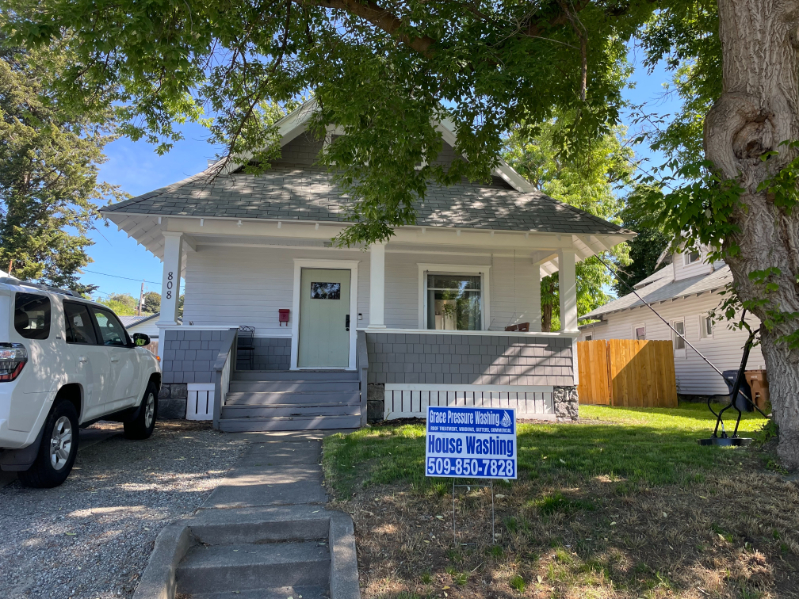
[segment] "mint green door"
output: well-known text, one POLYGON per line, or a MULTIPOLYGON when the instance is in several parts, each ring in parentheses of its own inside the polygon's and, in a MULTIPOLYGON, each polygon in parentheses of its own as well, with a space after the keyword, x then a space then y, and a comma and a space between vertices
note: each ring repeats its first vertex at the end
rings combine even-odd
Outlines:
POLYGON ((350 270, 316 269, 302 269, 301 276, 298 363, 298 368, 347 368, 349 364, 350 335, 347 319, 350 312, 350 270))

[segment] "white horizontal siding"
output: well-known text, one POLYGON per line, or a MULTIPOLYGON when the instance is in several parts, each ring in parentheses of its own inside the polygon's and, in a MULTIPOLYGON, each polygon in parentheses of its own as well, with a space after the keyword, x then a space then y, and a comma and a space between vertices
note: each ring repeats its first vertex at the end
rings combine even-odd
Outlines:
POLYGON ((713 266, 704 262, 707 257, 707 251, 700 251, 701 256, 700 260, 689 265, 685 265, 685 255, 680 253, 674 253, 672 261, 672 267, 674 270, 674 280, 681 280, 713 272, 713 266))
MULTIPOLYGON (((685 317, 686 338, 721 371, 739 369, 744 344, 748 336, 745 331, 731 330, 727 321, 715 323, 713 338, 700 338, 700 315, 718 306, 723 298, 715 292, 659 304, 653 306, 668 322, 685 317)), ((634 339, 634 327, 645 325, 647 340, 672 340, 673 332, 646 307, 642 307, 607 316, 607 324, 585 330, 581 336, 581 340, 588 334, 592 334, 594 339, 634 339)), ((679 393, 693 395, 717 395, 729 393, 727 387, 721 377, 690 348, 675 352, 675 369, 679 393)), ((759 345, 751 351, 746 370, 765 369, 765 364, 759 345)), ((748 317, 747 321, 755 328, 760 324, 755 317, 748 317)))
MULTIPOLYGON (((290 335, 291 327, 278 327, 278 309, 292 307, 293 295, 294 258, 359 260, 359 312, 364 316, 357 326, 366 326, 369 321, 369 253, 358 250, 347 251, 280 248, 237 248, 199 245, 198 251, 190 253, 187 258, 185 281, 184 325, 203 326, 254 326, 258 336, 290 335)), ((390 247, 386 255, 386 296, 385 317, 388 328, 418 329, 419 323, 419 263, 490 266, 490 330, 503 330, 507 325, 531 321, 530 298, 534 270, 529 257, 460 256, 437 253, 441 248, 421 246, 413 253, 391 252, 390 247)))

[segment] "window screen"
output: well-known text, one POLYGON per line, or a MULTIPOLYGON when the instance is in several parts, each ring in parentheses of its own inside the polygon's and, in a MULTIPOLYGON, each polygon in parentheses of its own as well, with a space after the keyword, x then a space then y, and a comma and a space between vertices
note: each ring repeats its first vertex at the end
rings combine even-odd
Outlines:
POLYGON ((702 334, 702 337, 708 338, 713 336, 713 323, 712 319, 708 316, 700 316, 700 322, 702 334))
POLYGON ((97 340, 95 332, 87 306, 82 304, 68 302, 64 302, 64 307, 66 323, 66 339, 67 343, 78 344, 86 344, 97 345, 97 340))
POLYGON ((635 328, 635 339, 638 340, 646 340, 646 330, 644 326, 640 326, 635 328))
POLYGON ((674 328, 679 334, 674 334, 674 346, 675 350, 685 350, 685 342, 684 338, 679 335, 685 335, 684 322, 682 321, 675 321, 673 324, 674 328))
POLYGON ((17 293, 15 300, 14 325, 15 329, 23 338, 30 339, 43 340, 49 338, 51 318, 51 303, 49 298, 41 295, 26 293, 17 293))
POLYGON ((438 274, 427 274, 427 328, 437 330, 482 330, 482 292, 481 285, 482 279, 481 275, 473 276, 438 274))

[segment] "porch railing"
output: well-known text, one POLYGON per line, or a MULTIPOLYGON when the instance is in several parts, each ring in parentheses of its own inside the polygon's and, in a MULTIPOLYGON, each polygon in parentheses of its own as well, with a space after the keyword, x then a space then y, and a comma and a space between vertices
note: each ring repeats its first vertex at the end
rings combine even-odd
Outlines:
POLYGON ((359 379, 361 411, 361 427, 366 426, 368 415, 368 371, 369 363, 367 347, 366 334, 364 331, 358 331, 356 339, 356 361, 359 379))
POLYGON ((219 424, 221 417, 221 410, 226 400, 226 396, 229 390, 231 374, 235 368, 236 356, 236 351, 238 328, 232 328, 222 333, 222 345, 213 366, 214 394, 213 419, 213 428, 219 431, 219 424))

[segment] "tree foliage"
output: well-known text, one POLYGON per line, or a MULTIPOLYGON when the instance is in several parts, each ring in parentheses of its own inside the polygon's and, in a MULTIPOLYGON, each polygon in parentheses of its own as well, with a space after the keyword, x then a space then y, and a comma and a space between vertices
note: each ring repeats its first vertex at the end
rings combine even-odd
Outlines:
POLYGON ((159 313, 161 304, 161 296, 158 292, 150 291, 143 294, 143 310, 145 313, 152 314, 159 313))
POLYGON ((100 297, 94 300, 99 303, 107 306, 113 310, 117 315, 124 316, 132 316, 137 314, 138 299, 129 294, 123 293, 113 293, 104 298, 100 297))
MULTIPOLYGON (((630 184, 634 169, 634 154, 627 143, 624 128, 616 127, 601 137, 586 144, 580 153, 561 152, 559 141, 570 128, 574 115, 556 115, 560 117, 534 126, 520 125, 513 128, 507 140, 503 158, 537 188, 556 199, 611 222, 621 223, 619 216, 624 204, 620 194, 624 186, 630 184)), ((576 270, 578 315, 583 315, 612 299, 605 293, 614 280, 613 276, 600 261, 593 257, 578 263, 576 270)), ((557 273, 542 279, 542 331, 556 330, 559 326, 559 302, 558 277, 557 273)), ((627 246, 622 244, 605 253, 607 257, 621 266, 629 263, 627 246)))
POLYGON ((117 188, 97 181, 97 167, 104 161, 103 148, 112 138, 109 128, 112 116, 108 107, 87 104, 73 109, 61 103, 52 93, 55 83, 71 63, 61 39, 46 47, 30 50, 10 47, 0 34, 0 211, 0 268, 11 271, 17 278, 37 281, 82 292, 90 291, 92 287, 80 284, 77 277, 79 269, 91 261, 86 250, 93 243, 86 235, 97 215, 97 208, 112 198, 122 197, 117 188))

